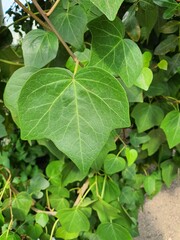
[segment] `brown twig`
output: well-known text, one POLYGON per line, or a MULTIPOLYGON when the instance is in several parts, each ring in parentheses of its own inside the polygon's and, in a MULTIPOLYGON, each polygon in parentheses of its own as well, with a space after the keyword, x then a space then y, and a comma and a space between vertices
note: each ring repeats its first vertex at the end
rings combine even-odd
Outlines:
MULTIPOLYGON (((76 62, 79 61, 75 55, 71 50, 64 40, 63 40, 61 36, 55 28, 49 19, 46 15, 46 14, 40 6, 36 0, 32 0, 32 1, 36 7, 39 12, 47 23, 51 29, 55 34, 58 38, 59 40, 65 48, 66 50, 73 59, 75 63, 76 62)), ((79 64, 82 68, 83 66, 83 64, 79 62, 79 64)))
POLYGON ((29 15, 35 20, 43 27, 46 29, 50 30, 49 26, 46 24, 39 18, 30 10, 23 5, 19 0, 14 0, 24 11, 25 12, 29 15))
POLYGON ((78 196, 75 202, 74 201, 74 206, 77 206, 81 200, 82 197, 88 188, 89 184, 89 179, 87 179, 85 183, 83 185, 78 191, 78 196))
POLYGON ((37 213, 44 213, 50 216, 54 216, 58 213, 55 211, 46 211, 40 210, 34 207, 31 207, 32 210, 37 213))
POLYGON ((50 16, 57 6, 59 4, 60 0, 56 0, 56 1, 51 8, 46 14, 48 16, 50 16))

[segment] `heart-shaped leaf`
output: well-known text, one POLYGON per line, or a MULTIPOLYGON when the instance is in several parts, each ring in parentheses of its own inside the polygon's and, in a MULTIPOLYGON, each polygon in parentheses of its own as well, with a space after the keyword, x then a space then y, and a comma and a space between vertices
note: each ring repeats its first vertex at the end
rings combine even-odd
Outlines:
POLYGON ((128 87, 130 87, 135 83, 141 72, 143 67, 142 55, 140 50, 134 42, 129 39, 123 39, 124 35, 124 27, 121 21, 117 18, 112 22, 109 21, 103 16, 94 20, 88 25, 93 36, 92 47, 92 53, 90 63, 90 65, 96 66, 106 70, 111 73, 120 76, 121 78, 128 87))
POLYGON ((164 114, 161 108, 155 105, 146 103, 140 103, 136 105, 132 112, 132 116, 135 120, 136 126, 137 124, 138 132, 140 133, 151 128, 151 127, 160 125, 161 121, 163 120, 164 114))
POLYGON ((102 223, 98 226, 97 233, 99 240, 110 240, 108 239, 118 240, 122 239, 123 240, 132 240, 132 238, 129 232, 122 226, 118 224, 114 223, 106 222, 107 223, 102 223))
POLYGON ((109 156, 108 154, 104 161, 104 169, 107 175, 108 174, 113 174, 117 172, 121 171, 125 168, 126 164, 125 160, 121 157, 119 157, 113 154, 109 154, 109 156))
POLYGON ((125 154, 128 162, 128 166, 130 166, 134 163, 138 156, 138 154, 136 150, 134 149, 126 148, 125 150, 125 154))
POLYGON ((161 126, 161 127, 164 131, 166 135, 169 146, 171 148, 175 146, 180 143, 180 112, 175 110, 170 112, 169 112, 163 120, 161 126))
POLYGON ((113 3, 113 7, 110 5, 112 5, 112 1, 110 0, 91 0, 92 3, 98 8, 99 8, 99 10, 103 12, 109 20, 113 21, 114 20, 121 5, 123 1, 124 0, 114 0, 113 3))
POLYGON ((59 219, 62 226, 67 232, 72 233, 84 231, 88 231, 90 226, 88 219, 84 213, 83 212, 83 211, 78 208, 64 208, 66 209, 59 210, 57 214, 58 219, 59 219))
POLYGON ((35 139, 41 139, 46 138, 52 140, 59 149, 71 158, 81 171, 86 172, 92 164, 107 141, 112 130, 116 128, 120 128, 129 126, 128 101, 124 90, 117 80, 105 71, 98 68, 89 67, 81 70, 74 76, 70 71, 59 68, 43 69, 32 75, 22 89, 19 100, 19 111, 20 125, 22 133, 22 138, 30 140, 35 139))
POLYGON ((50 32, 39 29, 36 29, 31 31, 25 36, 23 40, 22 45, 24 60, 25 65, 40 68, 44 66, 48 63, 53 59, 55 58, 59 47, 58 40, 56 36, 53 32, 50 32))
POLYGON ((65 41, 72 45, 76 48, 79 49, 82 47, 83 43, 84 32, 85 32, 87 22, 87 18, 86 13, 82 7, 78 6, 72 6, 74 7, 67 10, 64 9, 60 6, 58 6, 52 14, 50 18, 50 19, 57 30, 61 35, 65 41))
POLYGON ((18 101, 21 90, 23 86, 30 76, 38 70, 37 68, 33 67, 23 67, 14 72, 14 73, 8 81, 4 92, 4 102, 6 106, 10 111, 13 119, 16 124, 19 125, 18 116, 18 101))

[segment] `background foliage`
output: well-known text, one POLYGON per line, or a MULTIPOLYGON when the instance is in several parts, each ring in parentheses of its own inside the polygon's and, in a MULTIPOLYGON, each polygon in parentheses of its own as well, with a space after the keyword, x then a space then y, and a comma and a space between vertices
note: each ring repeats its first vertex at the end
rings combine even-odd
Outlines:
POLYGON ((146 196, 151 198, 160 191, 163 184, 169 187, 177 175, 180 162, 180 114, 179 110, 180 84, 179 78, 180 54, 179 26, 180 6, 177 0, 115 0, 112 7, 109 1, 83 0, 41 1, 34 0, 23 6, 18 0, 7 12, 14 20, 14 30, 25 35, 18 46, 11 46, 12 38, 10 31, 4 26, 0 28, 0 36, 2 40, 0 44, 0 177, 0 215, 1 239, 78 239, 100 240, 113 239, 131 240, 138 235, 138 210, 142 205, 146 196), (48 18, 46 14, 54 3, 58 5, 48 18))

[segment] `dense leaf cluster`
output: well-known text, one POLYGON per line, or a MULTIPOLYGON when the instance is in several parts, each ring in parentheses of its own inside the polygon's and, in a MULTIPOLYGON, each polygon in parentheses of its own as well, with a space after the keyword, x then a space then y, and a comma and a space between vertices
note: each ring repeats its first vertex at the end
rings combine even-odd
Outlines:
POLYGON ((168 188, 176 177, 180 161, 180 114, 179 110, 180 84, 179 78, 180 68, 180 52, 179 30, 180 4, 174 0, 115 0, 113 4, 108 0, 82 0, 40 1, 33 0, 32 3, 26 4, 31 18, 27 16, 19 6, 15 5, 17 12, 11 8, 8 13, 15 15, 15 30, 23 29, 26 33, 19 47, 10 47, 11 35, 5 27, 0 29, 0 34, 4 40, 0 46, 0 135, 1 141, 0 164, 0 225, 2 234, 0 239, 63 239, 98 240, 115 239, 130 240, 138 235, 137 211, 143 204, 145 196, 152 197, 160 191, 164 182, 168 188), (34 21, 33 12, 39 17, 35 19, 38 28, 31 30, 34 21), (59 3, 47 19, 50 6, 59 3))

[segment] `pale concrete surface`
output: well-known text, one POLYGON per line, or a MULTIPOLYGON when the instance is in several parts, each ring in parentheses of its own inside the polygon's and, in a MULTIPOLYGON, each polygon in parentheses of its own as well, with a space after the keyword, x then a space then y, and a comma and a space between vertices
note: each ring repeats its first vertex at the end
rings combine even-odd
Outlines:
POLYGON ((142 211, 140 211, 139 216, 139 228, 140 236, 133 240, 180 240, 180 179, 178 176, 178 180, 173 183, 170 189, 165 188, 159 193, 151 200, 147 199, 144 206, 142 211))

